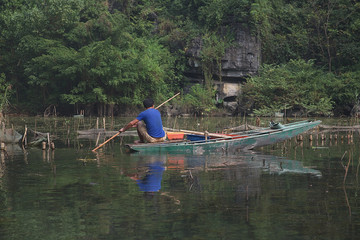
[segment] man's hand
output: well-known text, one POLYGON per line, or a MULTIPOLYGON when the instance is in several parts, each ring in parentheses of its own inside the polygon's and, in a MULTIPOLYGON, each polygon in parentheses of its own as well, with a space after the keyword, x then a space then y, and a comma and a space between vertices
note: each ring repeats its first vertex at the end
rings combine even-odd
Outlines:
POLYGON ((128 129, 132 127, 136 126, 139 121, 140 120, 135 119, 130 122, 124 127, 119 130, 120 133, 124 132, 128 129))

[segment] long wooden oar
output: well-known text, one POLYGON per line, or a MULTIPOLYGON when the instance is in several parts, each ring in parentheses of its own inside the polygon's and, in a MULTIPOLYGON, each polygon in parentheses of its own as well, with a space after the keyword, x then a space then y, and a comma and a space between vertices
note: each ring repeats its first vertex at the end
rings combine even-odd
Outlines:
POLYGON ((189 130, 177 129, 168 128, 164 128, 165 130, 170 131, 177 131, 186 133, 191 134, 200 135, 205 136, 206 135, 210 137, 223 138, 227 138, 231 139, 233 138, 232 136, 228 136, 224 134, 208 133, 196 131, 189 130))
MULTIPOLYGON (((113 139, 119 135, 120 134, 122 133, 119 132, 117 133, 110 138, 105 141, 105 142, 101 144, 97 147, 92 150, 93 151, 95 152, 97 150, 113 139)), ((166 103, 168 102, 177 96, 180 95, 180 92, 176 94, 175 95, 164 102, 155 108, 156 109, 157 109, 162 106, 166 103)))

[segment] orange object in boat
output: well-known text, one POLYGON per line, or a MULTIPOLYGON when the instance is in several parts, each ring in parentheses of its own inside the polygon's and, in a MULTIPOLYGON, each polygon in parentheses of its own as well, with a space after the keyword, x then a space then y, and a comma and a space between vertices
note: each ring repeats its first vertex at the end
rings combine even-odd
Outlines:
POLYGON ((167 138, 170 140, 180 140, 184 139, 184 132, 166 132, 167 134, 167 138))

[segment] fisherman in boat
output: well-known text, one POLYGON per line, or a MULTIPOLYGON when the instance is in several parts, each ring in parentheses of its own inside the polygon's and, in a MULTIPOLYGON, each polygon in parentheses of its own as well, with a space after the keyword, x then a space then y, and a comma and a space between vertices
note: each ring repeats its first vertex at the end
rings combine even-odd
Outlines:
POLYGON ((154 108, 154 101, 151 99, 145 99, 143 102, 144 107, 146 110, 140 113, 135 119, 130 122, 124 127, 119 130, 120 133, 124 132, 132 127, 137 127, 137 131, 139 136, 139 140, 134 143, 138 143, 151 142, 149 143, 157 142, 161 142, 165 141, 166 137, 165 131, 163 129, 162 121, 160 112, 154 108))

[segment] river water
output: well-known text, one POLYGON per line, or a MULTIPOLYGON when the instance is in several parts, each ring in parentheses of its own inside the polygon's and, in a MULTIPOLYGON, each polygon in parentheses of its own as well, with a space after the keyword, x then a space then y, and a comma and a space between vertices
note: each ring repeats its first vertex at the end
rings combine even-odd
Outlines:
MULTIPOLYGON (((27 135, 30 143, 35 131, 49 133, 55 144, 55 149, 42 150, 40 146, 28 146, 22 149, 21 144, 7 145, 7 152, 1 154, 0 177, 0 239, 359 239, 360 229, 360 209, 358 197, 360 160, 359 149, 359 132, 328 132, 311 131, 303 136, 302 140, 292 139, 278 144, 236 154, 186 155, 153 155, 129 154, 124 151, 124 144, 134 141, 135 137, 129 136, 119 137, 98 150, 96 154, 91 151, 95 146, 97 136, 79 138, 76 133, 80 130, 94 128, 105 123, 106 129, 120 129, 130 118, 105 119, 87 118, 83 119, 67 118, 9 118, 7 123, 23 134, 25 125, 29 130, 27 135), (326 138, 322 140, 322 133, 326 138)), ((244 119, 228 118, 205 118, 201 119, 164 119, 164 125, 183 129, 216 131, 241 124, 244 119)), ((346 125, 355 123, 350 120, 325 119, 324 123, 346 125)))

